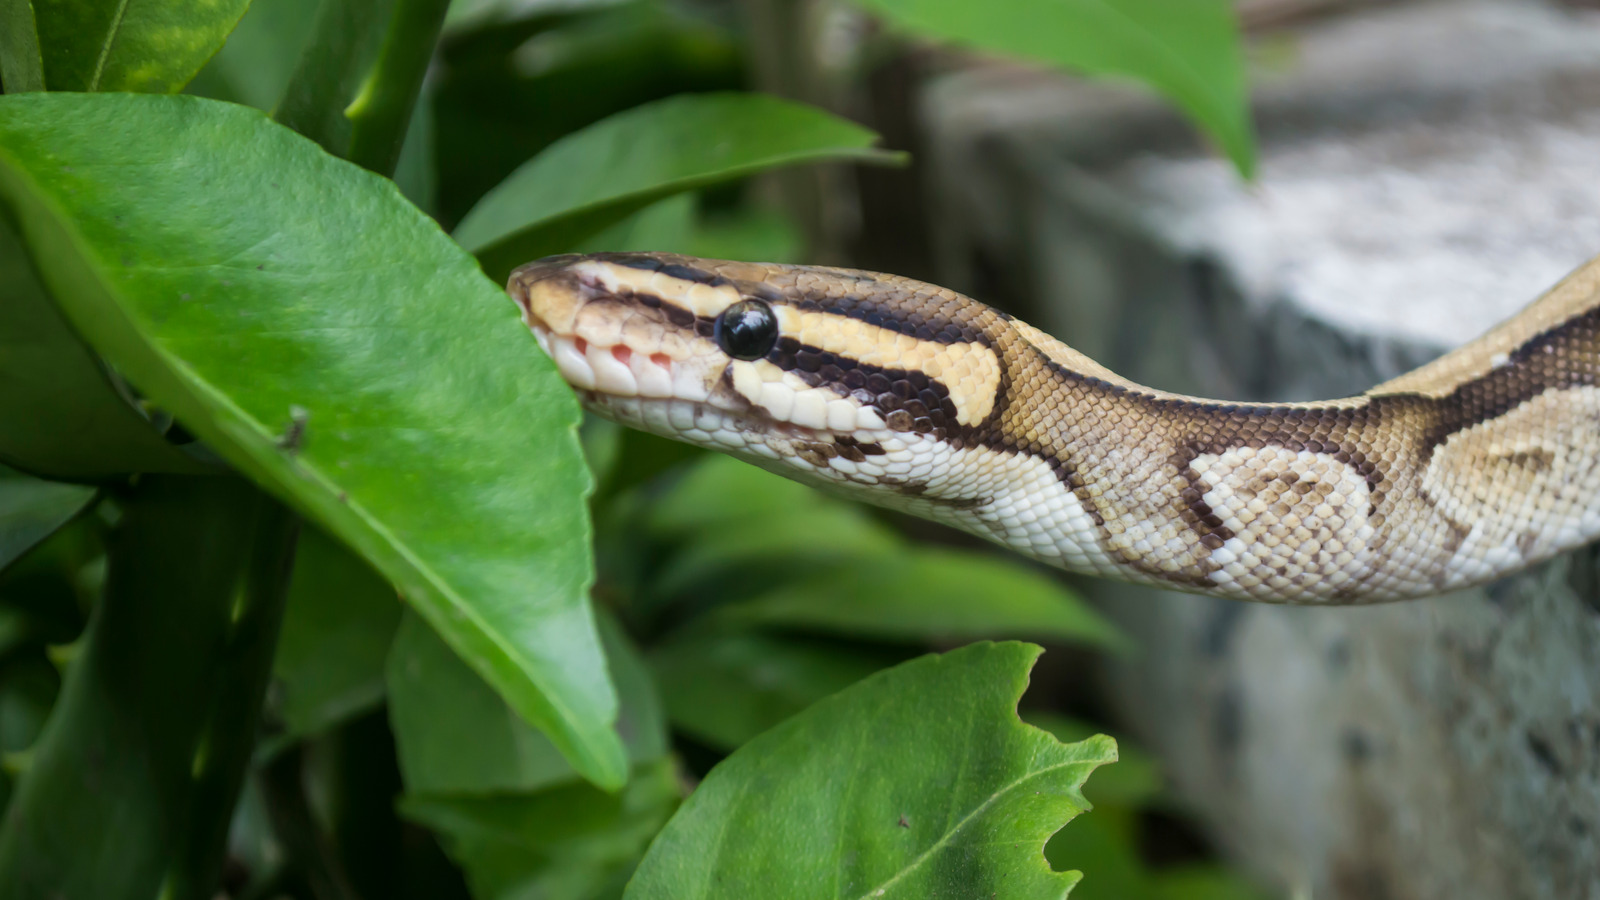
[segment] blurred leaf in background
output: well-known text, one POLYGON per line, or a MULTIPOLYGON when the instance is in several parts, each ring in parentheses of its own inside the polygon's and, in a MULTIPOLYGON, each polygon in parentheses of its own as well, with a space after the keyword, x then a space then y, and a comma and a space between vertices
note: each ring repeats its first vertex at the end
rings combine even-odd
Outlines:
POLYGON ((741 178, 775 167, 833 160, 857 160, 894 164, 904 156, 872 148, 878 137, 870 131, 812 108, 761 95, 723 93, 681 96, 637 107, 565 137, 525 164, 476 204, 455 230, 456 240, 479 257, 490 277, 503 277, 520 263, 572 248, 577 242, 670 195, 741 178))
POLYGON ((1248 107, 1247 82, 1236 18, 1232 5, 1226 0, 1014 0, 995 3, 975 3, 968 0, 857 0, 860 4, 906 30, 994 53, 1098 75, 1108 75, 1144 82, 1181 108, 1220 145, 1243 175, 1249 178, 1255 167, 1255 147, 1248 107))

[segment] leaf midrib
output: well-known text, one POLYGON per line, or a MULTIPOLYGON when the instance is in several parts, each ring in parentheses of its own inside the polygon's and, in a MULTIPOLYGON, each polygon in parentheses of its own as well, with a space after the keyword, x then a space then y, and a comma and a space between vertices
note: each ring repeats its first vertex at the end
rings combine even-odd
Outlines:
POLYGON ((102 77, 107 60, 119 34, 126 11, 131 0, 119 0, 116 11, 103 43, 92 75, 88 85, 88 92, 98 92, 100 81, 102 77))
POLYGON ((1061 762, 1032 772, 998 789, 959 821, 949 831, 917 857, 887 880, 859 895, 858 900, 874 900, 881 897, 898 881, 918 868, 934 854, 945 846, 973 820, 1001 797, 1038 777, 1059 769, 1084 763, 1086 760, 1074 759, 1061 762))

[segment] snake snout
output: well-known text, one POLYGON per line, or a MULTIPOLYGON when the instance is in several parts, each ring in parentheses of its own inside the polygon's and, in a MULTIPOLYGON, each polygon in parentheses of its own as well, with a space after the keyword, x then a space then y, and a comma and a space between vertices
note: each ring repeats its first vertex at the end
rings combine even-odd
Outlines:
POLYGON ((559 334, 571 333, 578 310, 585 301, 579 276, 571 265, 582 258, 574 253, 542 258, 512 271, 506 290, 522 311, 524 322, 538 334, 541 328, 559 334))

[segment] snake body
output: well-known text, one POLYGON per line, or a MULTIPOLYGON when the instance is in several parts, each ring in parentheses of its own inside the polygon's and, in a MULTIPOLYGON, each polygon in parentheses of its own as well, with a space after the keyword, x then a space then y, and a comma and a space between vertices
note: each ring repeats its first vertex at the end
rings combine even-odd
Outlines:
POLYGON ((517 269, 507 287, 538 339, 590 409, 624 424, 731 453, 792 478, 951 525, 1068 570, 1181 590, 1266 602, 1349 604, 1428 595, 1490 580, 1600 536, 1600 260, 1587 264, 1516 316, 1476 341, 1357 397, 1314 403, 1246 404, 1206 400, 1145 388, 1119 376, 1037 329, 956 292, 902 277, 843 269, 714 261, 673 255, 632 253, 553 257, 517 269))

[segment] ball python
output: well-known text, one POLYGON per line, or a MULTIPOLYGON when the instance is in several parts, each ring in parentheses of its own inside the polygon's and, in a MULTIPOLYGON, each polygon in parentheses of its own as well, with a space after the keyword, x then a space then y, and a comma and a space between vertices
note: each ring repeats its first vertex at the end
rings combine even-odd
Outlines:
POLYGON ((1356 397, 1313 403, 1231 403, 1153 390, 1123 378, 1036 328, 956 292, 907 278, 847 269, 706 260, 664 253, 604 253, 552 257, 517 268, 507 286, 538 341, 590 410, 628 426, 727 452, 797 480, 957 527, 1068 571, 1266 603, 1351 604, 1424 596, 1484 582, 1594 539, 1600 529, 1600 259, 1587 264, 1517 315, 1476 341, 1356 397))

